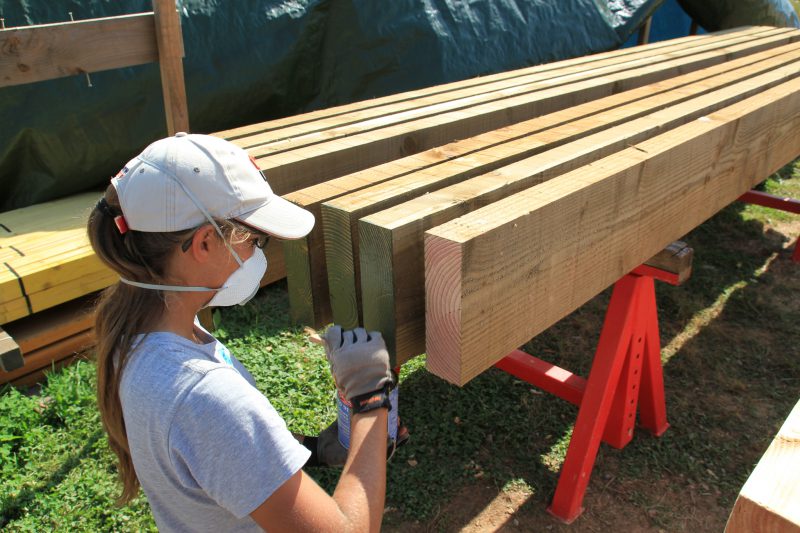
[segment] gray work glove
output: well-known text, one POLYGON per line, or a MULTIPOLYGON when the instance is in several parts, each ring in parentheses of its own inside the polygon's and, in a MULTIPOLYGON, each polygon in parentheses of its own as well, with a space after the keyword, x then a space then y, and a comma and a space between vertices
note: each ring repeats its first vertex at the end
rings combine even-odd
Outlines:
POLYGON ((378 390, 393 382, 388 351, 379 332, 367 332, 363 327, 352 330, 344 330, 339 326, 333 325, 321 337, 324 342, 326 354, 336 386, 345 398, 349 400, 378 390))

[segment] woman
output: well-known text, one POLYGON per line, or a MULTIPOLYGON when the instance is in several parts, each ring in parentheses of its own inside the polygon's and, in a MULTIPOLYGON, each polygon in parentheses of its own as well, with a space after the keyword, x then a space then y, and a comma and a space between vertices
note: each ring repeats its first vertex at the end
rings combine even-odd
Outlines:
POLYGON ((379 529, 384 505, 388 392, 393 385, 388 356, 380 334, 331 327, 323 338, 333 377, 341 393, 354 404, 349 455, 332 498, 301 470, 311 453, 292 436, 270 403, 255 387, 253 378, 228 350, 197 324, 196 315, 204 307, 243 304, 255 294, 267 266, 263 248, 270 236, 289 239, 305 236, 314 224, 313 215, 275 195, 245 151, 219 138, 181 133, 150 145, 119 172, 88 219, 88 234, 98 257, 120 275, 120 282, 106 290, 97 307, 98 398, 102 419, 112 449, 118 457, 123 491, 120 502, 128 502, 143 488, 161 531, 365 531, 379 529))

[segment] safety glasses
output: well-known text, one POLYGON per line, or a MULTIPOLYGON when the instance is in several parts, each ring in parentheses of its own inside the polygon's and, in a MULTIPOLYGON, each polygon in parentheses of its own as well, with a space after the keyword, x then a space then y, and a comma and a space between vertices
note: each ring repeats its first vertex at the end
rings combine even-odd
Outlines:
MULTIPOLYGON (((260 249, 264 249, 268 244, 270 239, 270 235, 257 232, 253 230, 249 230, 251 234, 251 238, 247 241, 252 243, 256 247, 260 249)), ((197 228, 187 240, 182 243, 181 248, 184 253, 187 252, 190 247, 195 234, 200 228, 197 228)))

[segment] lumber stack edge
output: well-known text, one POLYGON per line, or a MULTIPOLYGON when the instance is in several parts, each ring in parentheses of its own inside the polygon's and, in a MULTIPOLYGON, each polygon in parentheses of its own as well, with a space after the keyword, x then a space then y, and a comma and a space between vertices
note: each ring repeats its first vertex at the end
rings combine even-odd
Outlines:
POLYGON ((725 533, 778 532, 800 532, 800 452, 800 401, 793 409, 740 491, 725 529, 725 533))

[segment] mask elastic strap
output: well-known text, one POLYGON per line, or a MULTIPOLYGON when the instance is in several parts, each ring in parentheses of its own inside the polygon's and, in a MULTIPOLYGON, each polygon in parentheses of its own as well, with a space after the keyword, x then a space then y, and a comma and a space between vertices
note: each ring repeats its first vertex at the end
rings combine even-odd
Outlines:
POLYGON ((179 292, 207 292, 211 291, 216 292, 222 290, 222 288, 217 289, 204 287, 184 286, 177 286, 153 284, 139 282, 133 281, 120 277, 120 281, 128 285, 129 285, 141 288, 159 290, 167 290, 179 292))

